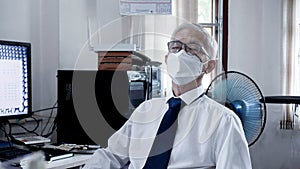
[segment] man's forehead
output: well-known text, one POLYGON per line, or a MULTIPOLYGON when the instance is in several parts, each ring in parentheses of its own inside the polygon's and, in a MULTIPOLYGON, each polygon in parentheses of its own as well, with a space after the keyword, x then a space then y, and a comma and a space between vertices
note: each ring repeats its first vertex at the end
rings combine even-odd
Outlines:
POLYGON ((173 40, 178 40, 184 43, 194 43, 198 44, 203 45, 203 43, 205 40, 205 36, 201 31, 193 29, 188 27, 189 28, 185 28, 177 32, 172 39, 173 40))

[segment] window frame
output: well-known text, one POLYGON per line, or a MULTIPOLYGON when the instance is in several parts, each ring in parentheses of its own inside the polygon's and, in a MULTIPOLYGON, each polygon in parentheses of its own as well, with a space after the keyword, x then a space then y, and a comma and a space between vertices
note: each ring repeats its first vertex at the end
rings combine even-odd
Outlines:
POLYGON ((218 74, 225 70, 225 73, 228 69, 228 4, 228 0, 212 0, 211 11, 212 12, 211 17, 211 23, 203 23, 199 22, 198 24, 202 25, 205 28, 209 28, 213 31, 212 34, 215 38, 218 44, 219 49, 217 58, 220 59, 220 63, 217 68, 216 73, 218 74))
MULTIPOLYGON (((212 0, 211 3, 211 15, 210 22, 206 22, 204 23, 198 20, 198 24, 205 28, 207 28, 211 30, 211 34, 216 40, 218 44, 218 52, 216 57, 217 61, 217 63, 216 67, 213 72, 204 77, 203 81, 203 85, 206 89, 207 88, 211 82, 217 75, 227 71, 228 69, 228 0, 212 0)), ((199 4, 199 0, 197 0, 198 2, 199 4)), ((199 12, 199 8, 198 11, 199 12)))

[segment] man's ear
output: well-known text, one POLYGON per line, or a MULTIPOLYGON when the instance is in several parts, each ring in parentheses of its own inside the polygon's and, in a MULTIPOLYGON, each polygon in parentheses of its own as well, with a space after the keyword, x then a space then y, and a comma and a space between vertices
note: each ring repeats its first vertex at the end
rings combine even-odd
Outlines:
POLYGON ((168 53, 167 55, 166 53, 165 58, 165 63, 167 64, 168 53))
POLYGON ((216 66, 216 60, 209 60, 207 64, 206 65, 208 66, 204 66, 204 72, 207 74, 211 72, 216 66))

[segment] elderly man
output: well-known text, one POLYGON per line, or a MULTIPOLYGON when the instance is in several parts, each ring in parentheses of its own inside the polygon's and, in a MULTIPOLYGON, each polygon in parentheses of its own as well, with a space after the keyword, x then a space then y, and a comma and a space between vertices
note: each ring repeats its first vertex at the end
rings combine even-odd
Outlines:
POLYGON ((157 98, 146 101, 139 106, 133 113, 129 120, 109 139, 107 148, 97 150, 85 166, 84 169, 96 169, 123 168, 138 169, 147 168, 151 169, 166 168, 172 169, 203 168, 232 169, 252 169, 248 146, 240 120, 232 111, 212 100, 203 94, 204 90, 202 84, 202 79, 205 73, 209 73, 215 68, 216 62, 214 58, 217 52, 217 45, 215 41, 204 29, 197 25, 189 23, 184 23, 176 28, 172 35, 171 40, 168 44, 168 53, 165 57, 167 67, 167 71, 172 80, 172 89, 166 98, 157 98))

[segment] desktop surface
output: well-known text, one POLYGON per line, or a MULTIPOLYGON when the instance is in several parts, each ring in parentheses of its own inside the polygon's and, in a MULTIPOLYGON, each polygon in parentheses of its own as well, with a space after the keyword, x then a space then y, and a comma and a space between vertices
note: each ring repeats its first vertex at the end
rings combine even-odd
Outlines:
POLYGON ((25 158, 34 154, 34 152, 42 151, 44 155, 45 163, 46 168, 53 169, 70 168, 79 166, 83 166, 87 160, 91 157, 94 151, 100 147, 96 146, 77 145, 71 149, 75 150, 75 152, 69 151, 71 150, 67 151, 57 148, 61 148, 61 146, 57 146, 48 144, 42 146, 38 145, 34 146, 22 145, 17 145, 2 147, 0 149, 0 157, 2 162, 1 169, 10 169, 21 168, 20 165, 21 161, 25 159, 25 158), (86 152, 80 151, 76 151, 82 149, 86 149, 86 152))
MULTIPOLYGON (((71 157, 58 160, 50 162, 45 162, 45 165, 46 169, 58 169, 67 168, 78 167, 82 166, 90 159, 92 155, 90 154, 75 154, 75 155, 71 157)), ((15 162, 18 161, 19 161, 23 158, 21 157, 18 158, 14 160, 16 161, 7 161, 2 162, 2 166, 1 164, 2 169, 18 169, 22 168, 15 162)))

